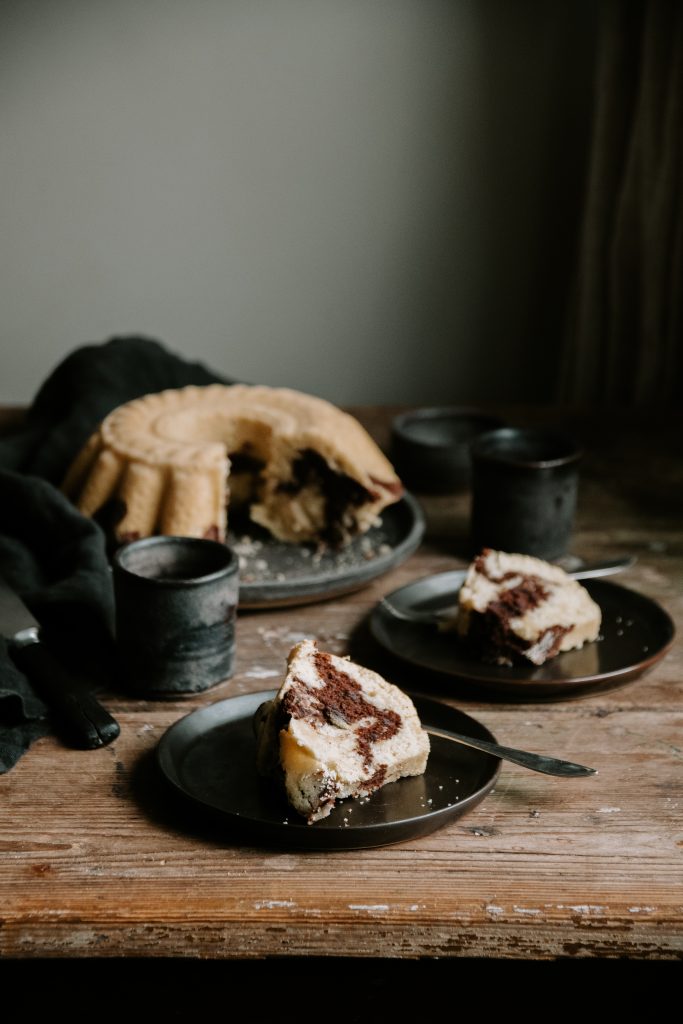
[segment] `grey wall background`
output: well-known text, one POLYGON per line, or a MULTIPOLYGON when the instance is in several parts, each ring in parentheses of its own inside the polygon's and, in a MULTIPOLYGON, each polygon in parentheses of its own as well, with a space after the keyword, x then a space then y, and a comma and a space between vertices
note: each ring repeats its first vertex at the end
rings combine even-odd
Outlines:
POLYGON ((162 0, 0 0, 0 126, 2 133, 0 208, 0 402, 27 402, 50 370, 75 346, 119 334, 144 333, 235 378, 303 388, 339 402, 465 402, 544 398, 553 385, 590 125, 591 60, 595 39, 593 4, 481 0, 162 0))

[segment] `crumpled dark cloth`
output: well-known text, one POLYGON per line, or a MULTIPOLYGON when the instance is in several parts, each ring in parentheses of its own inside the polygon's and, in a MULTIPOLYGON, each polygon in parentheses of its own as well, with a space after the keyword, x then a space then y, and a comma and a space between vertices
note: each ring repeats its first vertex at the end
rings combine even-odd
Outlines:
MULTIPOLYGON (((95 691, 116 683, 107 673, 113 659, 113 593, 104 533, 94 521, 81 516, 58 488, 73 457, 107 413, 118 405, 148 393, 190 385, 232 382, 199 363, 189 362, 173 354, 161 342, 145 337, 117 337, 105 342, 80 347, 67 356, 44 382, 21 424, 0 439, 0 575, 18 592, 41 626, 41 634, 67 668, 95 691)), ((10 770, 34 740, 52 731, 49 710, 13 662, 6 640, 0 637, 0 774, 10 770)))

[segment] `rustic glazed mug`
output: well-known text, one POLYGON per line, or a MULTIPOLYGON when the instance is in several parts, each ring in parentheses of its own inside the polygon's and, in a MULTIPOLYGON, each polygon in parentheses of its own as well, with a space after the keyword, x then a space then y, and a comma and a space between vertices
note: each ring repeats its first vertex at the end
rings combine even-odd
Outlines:
POLYGON ((239 569, 237 556, 231 549, 213 540, 168 536, 158 536, 131 542, 118 550, 113 559, 113 573, 116 608, 116 637, 124 688, 138 695, 163 696, 200 692, 230 678, 234 667, 236 610, 238 601, 239 569))
POLYGON ((400 414, 393 419, 391 430, 391 457, 398 474, 407 486, 418 493, 431 494, 446 494, 465 490, 469 485, 471 473, 470 443, 477 435, 505 426, 504 420, 474 408, 452 407, 425 407, 400 414))
POLYGON ((573 528, 578 488, 578 464, 583 452, 573 439, 559 432, 527 428, 505 428, 482 434, 471 445, 472 473, 471 540, 473 554, 486 547, 509 552, 532 555, 547 560, 557 559, 567 554, 573 528))

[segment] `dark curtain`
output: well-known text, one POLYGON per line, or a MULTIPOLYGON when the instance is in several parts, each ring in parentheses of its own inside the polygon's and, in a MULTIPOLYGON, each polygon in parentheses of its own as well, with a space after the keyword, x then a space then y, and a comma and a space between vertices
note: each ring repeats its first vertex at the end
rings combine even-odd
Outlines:
POLYGON ((570 308, 561 384, 562 399, 573 404, 597 403, 633 407, 672 406, 679 403, 683 377, 683 4, 675 0, 604 2, 597 55, 594 130, 574 289, 570 308))

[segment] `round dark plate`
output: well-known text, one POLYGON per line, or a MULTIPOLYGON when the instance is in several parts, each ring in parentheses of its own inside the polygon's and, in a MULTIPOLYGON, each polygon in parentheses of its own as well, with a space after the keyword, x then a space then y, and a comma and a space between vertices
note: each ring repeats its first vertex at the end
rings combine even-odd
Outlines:
MULTIPOLYGON (((497 666, 480 661, 466 649, 454 632, 441 632, 435 626, 414 624, 394 617, 378 604, 370 617, 370 629, 375 639, 388 651, 414 666, 435 671, 466 681, 479 691, 496 698, 532 701, 578 697, 618 687, 640 676, 665 655, 673 642, 675 630, 670 616, 652 599, 619 585, 601 580, 587 580, 582 583, 602 610, 601 639, 578 650, 563 653, 540 666, 497 666)), ((458 591, 466 575, 464 571, 452 571, 420 579, 386 596, 401 611, 442 611, 456 604, 458 591)))
POLYGON ((419 546, 425 531, 424 515, 416 498, 407 492, 400 500, 384 510, 379 523, 362 536, 356 538, 342 550, 317 554, 312 546, 285 544, 265 535, 229 535, 228 543, 240 557, 239 608, 274 607, 309 603, 352 592, 405 561, 419 546))
MULTIPOLYGON (((378 790, 366 801, 348 799, 338 804, 328 817, 309 826, 287 803, 284 796, 271 781, 258 777, 255 767, 255 741, 251 721, 258 706, 275 695, 274 689, 223 700, 194 711, 171 726, 162 737, 156 750, 159 767, 176 792, 227 826, 243 828, 249 835, 269 844, 298 848, 336 850, 374 847, 391 844, 424 835, 465 813, 482 799, 494 785, 500 770, 500 759, 437 736, 430 736, 431 748, 425 773, 421 776, 401 779, 378 790)), ((436 701, 418 698, 413 700, 424 727, 450 730, 495 742, 493 735, 483 725, 463 713, 436 701)))

